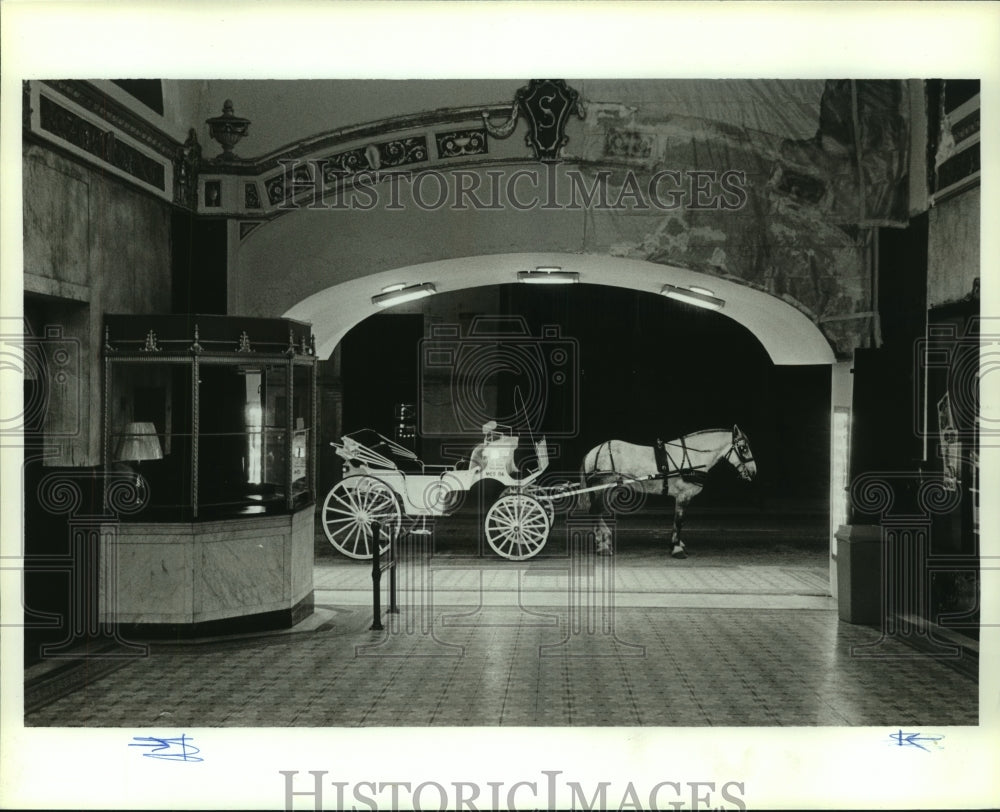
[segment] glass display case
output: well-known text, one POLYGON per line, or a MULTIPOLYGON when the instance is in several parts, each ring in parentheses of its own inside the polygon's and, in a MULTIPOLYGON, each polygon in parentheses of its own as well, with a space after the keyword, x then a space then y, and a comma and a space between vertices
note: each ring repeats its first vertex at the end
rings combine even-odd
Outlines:
POLYGON ((105 505, 121 495, 109 493, 116 483, 129 486, 119 514, 125 520, 170 521, 292 512, 315 501, 316 358, 310 326, 293 320, 194 315, 116 316, 105 317, 104 461, 106 473, 105 505))

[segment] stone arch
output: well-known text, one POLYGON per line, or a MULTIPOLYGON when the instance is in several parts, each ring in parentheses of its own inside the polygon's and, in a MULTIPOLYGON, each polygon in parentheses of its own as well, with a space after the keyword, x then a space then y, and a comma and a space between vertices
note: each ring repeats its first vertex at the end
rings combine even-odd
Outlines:
POLYGON ((472 256, 421 263, 380 272, 334 284, 295 303, 284 311, 283 315, 312 323, 319 357, 326 359, 351 327, 380 310, 370 299, 388 285, 401 283, 414 284, 430 282, 441 292, 517 281, 517 272, 541 266, 556 266, 579 273, 581 283, 617 286, 657 294, 664 284, 705 286, 726 302, 721 314, 738 322, 755 335, 775 364, 833 364, 835 357, 830 345, 818 327, 801 311, 778 298, 733 281, 646 261, 591 255, 556 253, 517 253, 472 256))

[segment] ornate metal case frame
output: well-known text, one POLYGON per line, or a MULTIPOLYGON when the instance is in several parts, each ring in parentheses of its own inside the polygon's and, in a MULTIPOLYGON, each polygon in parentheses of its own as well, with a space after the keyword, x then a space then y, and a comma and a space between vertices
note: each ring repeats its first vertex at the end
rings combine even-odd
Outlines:
POLYGON ((308 411, 310 423, 305 446, 305 492, 308 502, 314 501, 317 481, 315 443, 318 414, 315 344, 310 325, 292 320, 210 315, 105 315, 104 346, 102 456, 105 476, 104 507, 108 509, 108 488, 113 460, 112 435, 112 414, 116 396, 113 372, 121 365, 183 365, 190 369, 190 518, 199 518, 199 476, 201 384, 200 372, 206 364, 243 368, 251 367, 284 368, 287 404, 283 411, 284 469, 284 509, 291 511, 304 504, 302 491, 293 493, 293 439, 296 433, 294 413, 295 370, 305 368, 308 372, 308 411))

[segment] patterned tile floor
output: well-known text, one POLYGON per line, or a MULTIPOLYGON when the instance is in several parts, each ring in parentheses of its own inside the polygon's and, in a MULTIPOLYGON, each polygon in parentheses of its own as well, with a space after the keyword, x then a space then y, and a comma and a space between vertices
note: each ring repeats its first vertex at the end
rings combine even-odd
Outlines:
POLYGON ((978 683, 933 658, 906 656, 913 650, 891 640, 876 647, 876 657, 852 656, 852 647, 877 642, 878 630, 839 622, 834 600, 826 595, 826 557, 806 558, 791 567, 773 556, 729 566, 711 556, 675 563, 641 550, 574 571, 563 559, 511 563, 464 557, 413 558, 401 575, 401 615, 386 615, 387 631, 370 632, 370 566, 325 555, 315 563, 316 613, 294 629, 284 632, 173 643, 150 642, 149 654, 97 668, 71 685, 46 691, 45 674, 26 674, 26 726, 142 727, 151 725, 264 727, 443 726, 740 726, 975 725, 978 718, 978 683))

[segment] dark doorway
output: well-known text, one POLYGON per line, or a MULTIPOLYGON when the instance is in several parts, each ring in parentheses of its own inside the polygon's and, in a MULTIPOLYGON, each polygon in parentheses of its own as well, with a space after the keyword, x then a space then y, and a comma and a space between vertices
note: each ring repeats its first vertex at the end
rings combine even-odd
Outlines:
MULTIPOLYGON (((698 509, 709 510, 724 507, 763 514, 789 511, 814 517, 817 534, 828 534, 830 419, 830 370, 828 366, 775 366, 758 340, 745 327, 722 315, 632 290, 594 285, 552 286, 499 285, 498 311, 478 316, 518 317, 530 335, 569 348, 575 389, 572 400, 560 390, 533 425, 513 425, 519 435, 545 435, 559 456, 551 462, 552 470, 575 471, 586 450, 611 437, 647 445, 702 429, 738 426, 748 435, 758 464, 758 479, 749 487, 727 466, 715 473, 712 485, 698 498, 698 509)), ((424 319, 436 325, 460 310, 449 298, 461 294, 441 294, 428 300, 421 314, 378 314, 352 329, 342 342, 344 433, 367 427, 392 438, 395 405, 421 401, 420 342, 424 335, 424 319)), ((428 463, 448 463, 440 448, 461 438, 418 437, 417 453, 428 463)), ((498 372, 488 384, 496 389, 498 415, 517 412, 510 392, 503 391, 506 372, 498 372)), ((464 338, 469 324, 457 325, 464 338)))
POLYGON ((385 314, 371 316, 346 334, 342 344, 343 433, 349 433, 367 427, 393 440, 397 424, 396 417, 398 404, 415 404, 418 399, 418 345, 424 334, 424 316, 420 314, 385 314))

